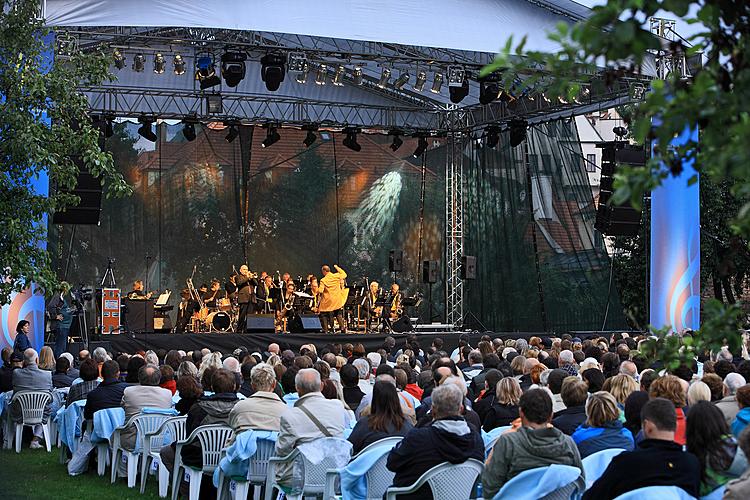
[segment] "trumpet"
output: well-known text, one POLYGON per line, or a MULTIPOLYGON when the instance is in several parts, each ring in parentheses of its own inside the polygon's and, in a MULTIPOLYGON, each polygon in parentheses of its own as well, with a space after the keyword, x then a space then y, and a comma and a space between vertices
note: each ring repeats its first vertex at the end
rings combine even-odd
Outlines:
POLYGON ((396 309, 396 315, 400 317, 401 316, 403 315, 403 308, 399 307, 400 308, 396 309))

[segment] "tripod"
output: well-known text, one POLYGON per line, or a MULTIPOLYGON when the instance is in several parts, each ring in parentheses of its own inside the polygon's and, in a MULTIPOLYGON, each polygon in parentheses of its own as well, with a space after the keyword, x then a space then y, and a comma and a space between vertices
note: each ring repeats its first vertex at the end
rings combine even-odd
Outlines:
POLYGON ((101 280, 100 285, 102 289, 109 278, 109 283, 107 286, 110 288, 116 288, 116 282, 112 267, 112 263, 113 265, 115 259, 109 258, 107 268, 101 280))

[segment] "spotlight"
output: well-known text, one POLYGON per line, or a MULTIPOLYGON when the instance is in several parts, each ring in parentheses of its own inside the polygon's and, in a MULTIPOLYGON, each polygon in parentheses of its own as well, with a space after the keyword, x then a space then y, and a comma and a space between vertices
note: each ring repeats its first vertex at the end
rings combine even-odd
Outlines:
POLYGON ((338 65, 335 71, 334 76, 332 80, 333 85, 336 86, 344 86, 343 79, 345 72, 345 67, 342 65, 338 65))
POLYGON ((419 137, 418 145, 413 154, 413 158, 418 158, 422 156, 425 152, 427 150, 428 144, 427 138, 423 136, 419 137))
POLYGON ((221 82, 220 78, 216 74, 213 57, 209 55, 203 55, 197 59, 196 68, 196 79, 200 81, 200 88, 203 90, 220 84, 221 82))
POLYGON ((209 114, 219 114, 223 112, 223 103, 221 94, 216 93, 206 95, 206 109, 209 114))
POLYGON ((267 136, 262 143, 262 147, 267 148, 274 144, 280 140, 280 136, 275 126, 268 126, 267 132, 267 136))
POLYGON ((234 141, 238 136, 239 135, 239 131, 236 125, 234 124, 230 124, 229 126, 227 135, 225 137, 226 142, 230 143, 234 141))
POLYGON ((356 65, 353 71, 353 84, 358 86, 363 84, 363 71, 361 67, 356 65))
POLYGON ((119 49, 114 49, 113 54, 113 59, 115 67, 119 70, 121 70, 125 67, 126 61, 124 56, 119 49))
POLYGON ((527 122, 524 120, 511 120, 509 124, 509 138, 511 147, 516 147, 526 140, 526 136, 527 122))
POLYGON ((308 61, 304 61, 304 65, 301 71, 296 75, 296 79, 297 83, 301 84, 305 84, 307 80, 307 78, 309 71, 309 66, 307 62, 308 61))
POLYGON ((303 143, 306 147, 310 147, 317 139, 317 137, 313 131, 312 130, 308 130, 305 138, 303 142, 303 143))
POLYGON ((346 133, 346 136, 342 143, 348 148, 356 152, 361 151, 361 145, 357 141, 357 136, 358 130, 355 128, 347 128, 343 131, 346 133))
POLYGON ((318 68, 316 75, 316 78, 315 83, 318 85, 324 85, 326 84, 327 72, 327 65, 323 64, 321 64, 318 68))
POLYGON ((392 130, 389 134, 389 135, 393 135, 393 140, 391 145, 390 146, 391 150, 395 152, 396 151, 403 145, 403 141, 401 138, 401 132, 398 130, 392 130))
POLYGON ((261 58, 261 77, 269 91, 277 91, 281 83, 284 81, 286 69, 285 65, 286 59, 283 54, 279 54, 269 53, 261 58))
POLYGON ((183 121, 183 127, 182 131, 183 135, 187 141, 192 142, 196 137, 195 125, 194 122, 188 121, 183 121))
POLYGON ((157 142, 157 136, 152 127, 153 121, 155 121, 151 118, 142 117, 138 120, 142 124, 138 131, 139 135, 148 140, 152 142, 157 142))
POLYGON ((155 74, 163 74, 165 70, 166 62, 163 55, 160 53, 156 53, 154 57, 153 66, 153 70, 155 74))
POLYGON ((301 52, 290 52, 287 57, 288 65, 288 71, 292 73, 299 73, 306 70, 308 66, 308 62, 305 53, 301 52))
POLYGON ((464 79, 461 86, 449 86, 450 101, 456 104, 460 103, 469 93, 469 83, 468 79, 464 79))
POLYGON ((387 68, 383 68, 381 74, 380 78, 377 84, 378 88, 384 89, 387 85, 391 75, 391 70, 387 68))
POLYGON ((247 58, 247 54, 240 52, 227 52, 222 55, 221 60, 222 63, 221 68, 222 75, 228 87, 236 87, 244 79, 246 70, 245 62, 247 58))
POLYGON ((431 88, 431 92, 436 94, 440 93, 444 78, 442 73, 435 73, 434 76, 433 83, 431 88))
POLYGON ((500 131, 498 127, 492 126, 488 126, 485 130, 485 146, 489 148, 494 149, 498 145, 500 137, 499 134, 500 131))
POLYGON ((422 92, 426 81, 427 76, 425 71, 421 71, 419 72, 418 72, 414 86, 414 90, 418 92, 422 92))
POLYGON ((142 72, 144 71, 145 63, 145 59, 143 55, 144 54, 137 54, 134 58, 132 66, 132 69, 137 72, 142 72))
POLYGON ((173 59, 174 73, 176 75, 183 75, 186 70, 186 64, 183 58, 180 54, 176 54, 173 59))
POLYGON ((400 91, 409 80, 410 78, 409 72, 403 71, 399 76, 399 77, 394 83, 394 88, 400 91))
POLYGON ((621 138, 626 136, 628 132, 627 128, 620 126, 618 126, 613 128, 613 133, 617 136, 621 138))
POLYGON ((450 87, 461 87, 466 79, 466 71, 464 67, 455 65, 448 66, 448 83, 450 87))
POLYGON ((500 97, 502 91, 500 84, 501 75, 497 73, 492 73, 480 79, 480 89, 479 100, 481 104, 485 105, 489 104, 500 97))

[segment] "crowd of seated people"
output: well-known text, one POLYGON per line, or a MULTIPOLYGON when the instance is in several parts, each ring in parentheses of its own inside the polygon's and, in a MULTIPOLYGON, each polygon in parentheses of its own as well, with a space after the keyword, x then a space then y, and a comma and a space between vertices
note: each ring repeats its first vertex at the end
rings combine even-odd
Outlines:
MULTIPOLYGON (((0 384, 7 391, 69 389, 67 404, 85 399, 84 419, 91 419, 97 410, 122 407, 128 419, 145 408, 173 408, 186 418, 187 434, 202 425, 225 424, 237 435, 249 430, 278 431, 275 454, 283 457, 301 445, 323 437, 348 437, 354 454, 383 438, 397 436, 404 438, 388 455, 387 468, 394 473, 394 486, 409 486, 433 466, 446 462, 457 464, 472 458, 485 463, 480 479, 484 498, 492 498, 503 486, 525 470, 557 464, 582 468, 582 459, 607 449, 623 450, 584 494, 585 499, 607 499, 645 486, 677 486, 696 498, 724 486, 726 498, 750 498, 750 473, 746 454, 750 452, 750 361, 733 355, 726 348, 669 371, 658 362, 649 364, 639 351, 640 339, 621 334, 582 340, 566 334, 560 337, 505 340, 483 337, 475 347, 462 335, 459 348, 447 353, 440 338, 421 346, 421 338, 409 334, 398 340, 389 337, 381 348, 367 352, 362 344, 304 345, 297 353, 275 343, 258 353, 241 347, 228 355, 208 350, 112 353, 100 348, 54 359, 45 351, 45 360, 31 347, 21 353, 3 350, 0 384), (500 434, 488 452, 482 436, 494 431, 500 434)), ((201 450, 198 442, 182 449, 181 461, 190 466, 200 466, 201 450)), ((175 443, 162 447, 160 460, 170 471, 175 467, 175 443)), ((121 432, 122 447, 133 450, 136 441, 134 427, 121 432)), ((277 469, 277 480, 282 485, 291 480, 291 466, 277 469)), ((42 448, 43 433, 36 425, 30 447, 42 448)), ((405 498, 431 498, 430 488, 426 486, 405 498)), ((202 494, 216 496, 210 480, 202 482, 202 494)), ((11 404, 10 417, 19 420, 19 409, 11 404)))

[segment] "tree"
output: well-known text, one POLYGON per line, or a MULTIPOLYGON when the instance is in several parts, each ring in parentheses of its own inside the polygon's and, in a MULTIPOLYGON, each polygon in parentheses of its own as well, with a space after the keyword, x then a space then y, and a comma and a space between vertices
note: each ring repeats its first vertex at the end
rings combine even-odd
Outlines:
POLYGON ((32 0, 3 1, 0 22, 0 159, 3 168, 0 177, 0 261, 4 278, 0 283, 0 303, 8 302, 11 292, 24 290, 32 281, 47 289, 55 285, 56 279, 48 252, 43 247, 46 231, 41 222, 45 215, 77 203, 77 198, 60 192, 75 187, 78 168, 72 159, 77 156, 82 159, 84 167, 107 184, 107 195, 123 195, 131 191, 126 182, 114 169, 111 155, 102 152, 99 143, 100 133, 88 115, 87 98, 76 90, 79 85, 98 85, 110 77, 106 55, 99 51, 85 55, 76 49, 65 58, 58 57, 50 64, 47 57, 53 37, 38 16, 39 2, 32 0), (45 171, 49 174, 50 186, 58 188, 46 198, 32 191, 33 180, 45 171))

